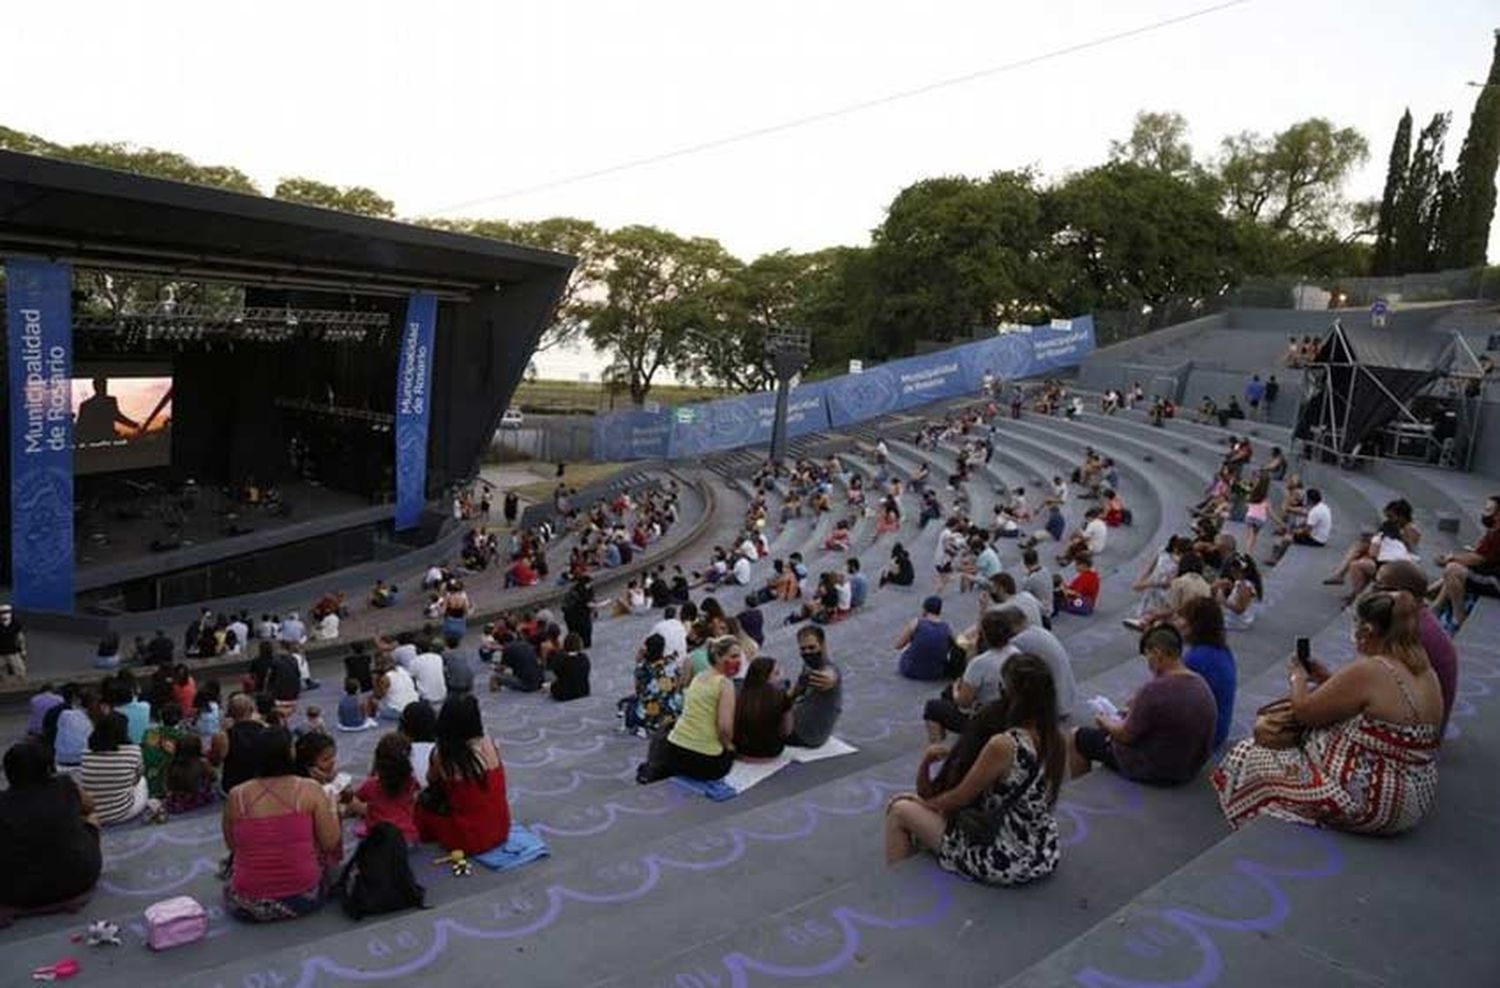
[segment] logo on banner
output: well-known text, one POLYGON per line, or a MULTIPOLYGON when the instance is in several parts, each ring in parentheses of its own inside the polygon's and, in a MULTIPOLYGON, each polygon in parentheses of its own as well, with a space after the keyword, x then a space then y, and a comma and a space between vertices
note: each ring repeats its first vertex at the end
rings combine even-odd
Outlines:
POLYGON ((432 374, 432 356, 436 317, 436 299, 432 295, 419 293, 410 297, 398 364, 395 440, 396 474, 396 490, 395 530, 400 531, 418 526, 425 503, 428 436, 430 424, 430 393, 432 374))
POLYGON ((11 463, 11 542, 14 602, 21 607, 55 611, 73 610, 73 459, 71 267, 27 258, 8 261, 7 323, 10 403, 11 463))

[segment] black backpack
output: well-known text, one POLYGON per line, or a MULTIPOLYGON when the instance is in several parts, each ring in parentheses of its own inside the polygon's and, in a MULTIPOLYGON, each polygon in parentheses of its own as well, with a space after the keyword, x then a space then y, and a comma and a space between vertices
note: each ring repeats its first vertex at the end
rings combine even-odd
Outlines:
POLYGON ((417 882, 411 869, 407 844, 401 830, 389 821, 376 824, 358 846, 353 856, 339 877, 336 887, 343 898, 344 911, 353 919, 359 920, 367 916, 425 907, 425 888, 417 882))

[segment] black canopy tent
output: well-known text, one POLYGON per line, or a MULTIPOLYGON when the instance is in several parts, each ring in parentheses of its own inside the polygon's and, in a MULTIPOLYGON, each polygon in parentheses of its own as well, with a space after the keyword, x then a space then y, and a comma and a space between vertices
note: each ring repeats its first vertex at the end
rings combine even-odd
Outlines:
POLYGON ((1394 421, 1425 429, 1429 426, 1412 411, 1412 403, 1425 389, 1449 374, 1460 347, 1453 336, 1421 330, 1347 327, 1336 319, 1323 340, 1314 359, 1305 369, 1304 398, 1294 436, 1311 450, 1342 459, 1373 455, 1373 437, 1394 421))

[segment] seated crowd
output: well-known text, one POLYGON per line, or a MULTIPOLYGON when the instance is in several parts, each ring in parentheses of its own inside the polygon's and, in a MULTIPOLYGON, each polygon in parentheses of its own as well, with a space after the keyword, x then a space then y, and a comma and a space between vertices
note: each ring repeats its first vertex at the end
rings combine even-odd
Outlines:
MULTIPOLYGON (((482 531, 466 545, 462 569, 431 568, 426 627, 353 643, 344 661, 343 694, 330 726, 302 694, 314 687, 303 646, 318 635, 294 613, 260 620, 202 612, 187 638, 197 654, 253 654, 243 678, 228 689, 173 660, 173 641, 139 643, 150 677, 115 668, 98 688, 44 686, 30 701, 28 736, 4 755, 9 788, 0 797, 1 858, 66 855, 68 865, 0 894, 0 925, 20 914, 79 908, 100 876, 99 829, 155 813, 182 813, 223 802, 225 902, 236 917, 256 921, 292 918, 320 909, 346 856, 341 819, 356 818, 360 836, 389 823, 408 840, 475 855, 503 844, 511 828, 502 754, 485 730, 475 683, 485 674, 490 692, 541 693, 560 703, 590 696, 592 629, 599 609, 618 617, 660 614, 636 649, 631 692, 615 701, 622 729, 647 741, 636 780, 722 780, 738 761, 778 759, 788 747, 818 748, 831 740, 844 708, 844 675, 825 630, 870 606, 872 590, 857 554, 902 527, 902 498, 937 509, 930 594, 896 638, 891 674, 944 687, 922 706, 927 738, 912 791, 890 799, 884 820, 887 863, 929 850, 944 868, 992 885, 1022 885, 1052 873, 1061 855, 1055 805, 1065 781, 1098 766, 1155 787, 1192 784, 1217 756, 1208 778, 1232 828, 1260 815, 1364 833, 1396 834, 1418 824, 1435 800, 1439 743, 1456 695, 1457 656, 1451 639, 1480 596, 1500 596, 1500 499, 1486 504, 1484 537, 1472 548, 1436 558, 1443 574, 1430 586, 1416 553, 1421 534, 1404 499, 1387 504, 1381 524, 1353 542, 1328 580, 1351 581, 1355 659, 1335 670, 1306 653, 1290 660, 1286 701, 1260 714, 1249 737, 1230 741, 1239 677, 1230 634, 1255 627, 1267 593, 1261 572, 1294 546, 1328 546, 1334 517, 1317 489, 1304 489, 1277 449, 1258 467, 1249 437, 1231 437, 1213 482, 1188 523, 1153 553, 1131 587, 1142 596, 1128 620, 1147 678, 1120 709, 1102 696, 1081 704, 1072 659, 1056 625, 1095 614, 1102 590, 1096 561, 1115 551, 1110 532, 1131 522, 1114 461, 1089 448, 1068 481, 1059 475, 1036 502, 998 484, 992 518, 971 518, 972 485, 986 483, 1002 420, 996 399, 924 428, 912 444, 929 455, 904 481, 882 440, 868 482, 834 458, 761 468, 740 539, 690 576, 677 564, 660 563, 607 600, 595 599, 590 571, 624 563, 676 520, 676 491, 621 496, 580 513, 561 492, 556 507, 577 536, 559 604, 507 612, 484 626, 474 650, 463 645, 474 610, 463 583, 497 561, 498 543, 482 531), (772 557, 773 501, 783 526, 807 511, 826 522, 824 548, 844 558, 814 574, 798 552, 772 557), (384 731, 362 782, 338 773, 336 736, 362 730, 384 731), (765 608, 775 604, 795 630, 796 660, 766 654, 765 608), (940 451, 956 464, 941 494, 931 482, 940 451), (1263 564, 1253 553, 1266 526, 1279 536, 1263 564), (1063 515, 1078 499, 1091 502, 1071 533, 1063 515), (1070 580, 1043 564, 1045 542, 1070 580), (834 500, 841 488, 852 517, 837 518, 834 500), (955 575, 960 604, 944 606, 955 575), (858 519, 876 519, 871 543, 858 519)), ((895 541, 878 587, 914 588, 920 580, 906 545, 895 541)), ((545 538, 513 534, 504 582, 514 586, 516 565, 544 563, 545 538)), ((1038 411, 1077 414, 1065 386, 1051 381, 1030 397, 1038 411)), ((345 609, 331 596, 310 611, 315 626, 345 609)), ((1143 404, 1138 386, 1115 407, 1143 404)))

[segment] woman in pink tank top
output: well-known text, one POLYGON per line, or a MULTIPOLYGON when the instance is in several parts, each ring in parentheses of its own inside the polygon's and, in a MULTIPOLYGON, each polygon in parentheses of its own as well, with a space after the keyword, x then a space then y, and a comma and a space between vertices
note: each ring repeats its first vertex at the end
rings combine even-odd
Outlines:
POLYGON ((327 875, 342 857, 341 830, 338 816, 320 784, 296 776, 291 735, 282 727, 255 734, 255 777, 233 788, 224 806, 223 833, 233 861, 224 891, 227 908, 238 918, 250 921, 271 921, 305 916, 321 907, 328 885, 327 875))

